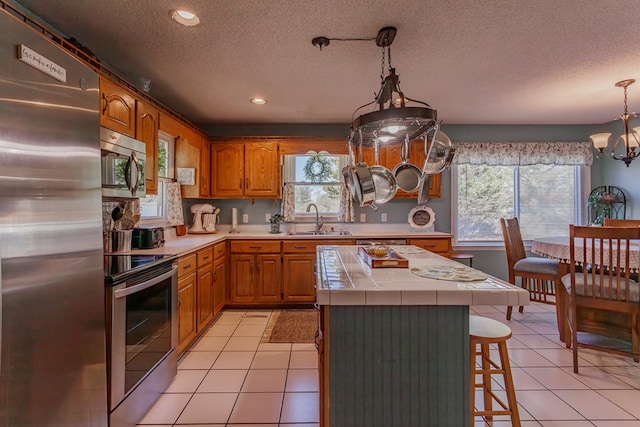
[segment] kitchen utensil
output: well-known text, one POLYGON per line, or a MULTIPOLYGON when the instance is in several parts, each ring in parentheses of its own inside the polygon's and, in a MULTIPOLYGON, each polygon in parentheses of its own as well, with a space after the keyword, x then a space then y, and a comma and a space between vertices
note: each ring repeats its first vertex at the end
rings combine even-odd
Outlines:
MULTIPOLYGON (((375 185, 371 173, 367 164, 363 162, 362 142, 360 142, 359 153, 359 162, 354 165, 350 165, 346 173, 349 182, 348 188, 349 187, 354 200, 361 207, 369 205, 373 203, 375 199, 375 185)), ((351 150, 351 140, 349 144, 350 155, 353 160, 353 154, 351 150)), ((343 170, 343 176, 345 173, 343 170)))
POLYGON ((436 174, 441 172, 449 166, 453 158, 453 150, 450 138, 443 132, 438 129, 430 139, 428 136, 424 138, 425 144, 425 149, 426 157, 422 172, 428 174, 436 174))
POLYGON ((374 192, 375 196, 374 198, 376 203, 385 203, 394 198, 397 191, 397 186, 395 178, 392 172, 387 168, 379 164, 379 143, 376 139, 374 146, 374 157, 375 165, 368 168, 374 183, 374 192))
POLYGON ((419 189, 422 182, 422 171, 416 166, 409 163, 407 159, 410 158, 410 145, 407 138, 401 148, 401 162, 394 167, 393 171, 392 171, 398 188, 407 192, 413 192, 419 189))
POLYGON ((124 214, 124 212, 121 206, 117 206, 112 210, 111 214, 111 218, 112 218, 114 222, 116 222, 121 219, 124 214))
MULTIPOLYGON (((127 202, 123 211, 123 214, 119 221, 120 225, 120 230, 132 230, 135 226, 136 222, 134 216, 131 205, 131 202, 127 202)), ((138 216, 137 215, 139 221, 139 214, 138 216)))
POLYGON ((132 235, 133 230, 115 230, 108 233, 107 239, 108 239, 106 247, 109 252, 127 252, 131 251, 132 235))
POLYGON ((422 205, 426 204, 429 199, 429 194, 431 182, 431 174, 423 174, 421 181, 421 183, 418 194, 418 205, 422 205))

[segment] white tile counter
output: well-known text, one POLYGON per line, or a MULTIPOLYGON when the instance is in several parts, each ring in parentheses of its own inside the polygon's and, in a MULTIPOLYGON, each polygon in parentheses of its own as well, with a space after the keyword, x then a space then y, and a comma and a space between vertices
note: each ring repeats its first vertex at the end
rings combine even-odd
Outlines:
POLYGON ((317 289, 317 304, 322 305, 504 305, 529 305, 529 295, 527 291, 491 276, 479 281, 455 281, 424 278, 412 273, 411 268, 425 266, 461 266, 456 262, 415 246, 391 246, 393 250, 409 260, 409 268, 371 268, 358 253, 358 246, 318 246, 318 276, 320 283, 317 289))
POLYGON ((221 241, 247 239, 274 240, 353 240, 361 238, 421 238, 433 236, 442 237, 452 237, 450 233, 436 232, 412 232, 405 226, 390 225, 385 227, 361 226, 349 226, 350 235, 290 235, 290 231, 311 230, 313 226, 307 224, 303 227, 299 226, 299 230, 292 228, 277 234, 269 233, 267 226, 254 226, 244 225, 239 233, 231 234, 228 227, 222 226, 218 233, 210 234, 188 234, 184 236, 172 237, 167 230, 165 237, 166 241, 163 247, 151 249, 133 249, 130 254, 158 254, 183 255, 221 241))

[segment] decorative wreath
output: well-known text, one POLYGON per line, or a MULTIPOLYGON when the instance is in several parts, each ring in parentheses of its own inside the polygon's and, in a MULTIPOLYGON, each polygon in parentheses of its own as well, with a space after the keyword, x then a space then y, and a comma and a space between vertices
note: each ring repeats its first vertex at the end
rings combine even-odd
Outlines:
POLYGON ((315 156, 310 156, 304 166, 303 171, 306 178, 313 182, 324 182, 330 180, 331 176, 332 176, 331 163, 329 159, 325 157, 318 155, 313 155, 315 156))

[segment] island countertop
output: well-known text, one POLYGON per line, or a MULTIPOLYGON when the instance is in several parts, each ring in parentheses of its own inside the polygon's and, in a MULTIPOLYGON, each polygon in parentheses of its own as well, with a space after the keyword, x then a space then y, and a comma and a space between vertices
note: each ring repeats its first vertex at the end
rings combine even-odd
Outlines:
POLYGON ((389 247, 408 260, 409 268, 372 268, 359 253, 359 246, 317 246, 317 304, 322 305, 513 305, 529 305, 529 295, 527 291, 499 279, 470 268, 449 259, 412 245, 389 247), (415 273, 436 267, 464 267, 467 271, 487 278, 471 281, 449 280, 422 277, 415 273))

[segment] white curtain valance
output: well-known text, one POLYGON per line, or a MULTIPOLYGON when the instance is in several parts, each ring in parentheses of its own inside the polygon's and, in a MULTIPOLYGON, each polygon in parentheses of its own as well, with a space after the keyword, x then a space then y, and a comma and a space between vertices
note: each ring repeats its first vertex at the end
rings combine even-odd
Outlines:
POLYGON ((492 165, 525 165, 546 164, 569 165, 584 165, 591 166, 593 162, 593 154, 591 142, 454 142, 455 154, 453 164, 492 165))

